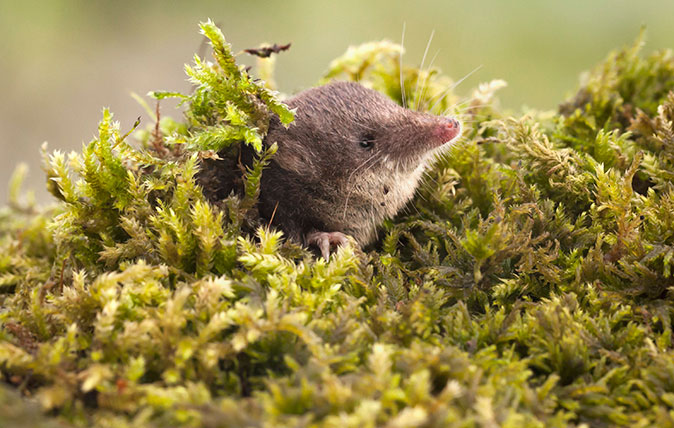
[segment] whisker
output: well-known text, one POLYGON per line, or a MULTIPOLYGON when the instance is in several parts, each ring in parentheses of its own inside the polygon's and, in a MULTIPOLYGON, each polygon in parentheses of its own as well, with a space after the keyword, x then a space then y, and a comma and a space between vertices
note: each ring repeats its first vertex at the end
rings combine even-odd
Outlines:
POLYGON ((468 73, 462 78, 460 79, 451 86, 451 90, 455 88, 473 74, 479 70, 484 66, 482 65, 480 65, 478 66, 468 73))
POLYGON ((347 180, 348 181, 350 181, 353 176, 358 170, 364 166, 373 159, 377 157, 381 153, 375 153, 362 162, 361 164, 352 171, 347 180))
POLYGON ((473 96, 467 96, 461 98, 456 102, 451 105, 451 107, 454 107, 469 103, 475 100, 477 98, 473 96))
POLYGON ((435 99, 435 98, 440 97, 440 98, 435 101, 428 110, 429 112, 433 110, 439 103, 443 101, 446 96, 449 95, 450 91, 452 91, 451 87, 444 91, 432 97, 429 101, 429 103, 435 99))
POLYGON ((437 104, 441 102, 448 94, 460 84, 477 71, 482 68, 482 65, 479 65, 479 66, 475 68, 448 88, 439 100, 436 101, 429 110, 433 110, 437 104))
POLYGON ((421 102, 423 99, 428 88, 427 84, 430 76, 430 71, 440 51, 441 50, 438 50, 433 57, 427 69, 427 74, 424 79, 424 81, 422 87, 422 92, 419 97, 419 102, 416 110, 419 111, 419 110, 421 106, 421 102))
POLYGON ((465 97, 447 107, 443 113, 443 115, 447 114, 451 109, 457 109, 461 111, 465 111, 471 109, 483 107, 491 105, 493 103, 487 102, 489 103, 472 104, 466 107, 461 107, 462 105, 469 104, 477 100, 477 97, 472 96, 470 97, 465 97))
POLYGON ((482 103, 480 104, 474 104, 467 107, 462 110, 465 111, 466 111, 478 108, 481 108, 486 107, 492 105, 492 103, 482 103))
POLYGON ((403 107, 406 108, 406 99, 404 83, 403 78, 403 64, 402 60, 404 47, 404 40, 405 34, 406 24, 407 23, 403 22, 403 27, 401 39, 401 48, 399 60, 400 80, 401 91, 402 103, 403 107))
POLYGON ((434 36, 435 30, 432 30, 423 55, 422 58, 421 64, 419 68, 419 72, 417 75, 417 80, 414 93, 417 94, 417 98, 415 101, 415 105, 414 110, 418 109, 419 100, 418 96, 419 82, 419 77, 424 65, 427 54, 431 43, 434 36))
MULTIPOLYGON (((374 155, 369 158, 360 165, 359 168, 366 164, 371 160, 373 159, 378 160, 382 157, 380 152, 378 155, 374 155)), ((347 195, 347 197, 345 203, 345 207, 343 216, 345 217, 349 199, 351 194, 353 191, 353 186, 347 195)), ((377 161, 369 163, 361 172, 363 174, 375 166, 376 162, 377 161)), ((356 171, 356 170, 349 175, 349 180, 348 178, 347 182, 350 182, 353 175, 356 171)))
MULTIPOLYGON (((347 185, 351 184, 351 180, 354 174, 364 166, 368 163, 374 159, 381 157, 381 153, 375 153, 368 158, 364 161, 357 167, 353 170, 347 179, 347 185)), ((348 206, 349 200, 354 188, 352 185, 347 194, 345 201, 343 213, 343 219, 345 219, 348 206)), ((372 162, 370 166, 374 165, 377 162, 372 162)), ((366 172, 369 167, 364 170, 366 172)))
MULTIPOLYGON (((487 107, 492 106, 492 103, 483 103, 477 104, 470 105, 466 107, 462 107, 458 108, 458 111, 455 116, 460 117, 464 116, 467 117, 473 117, 475 114, 475 112, 471 112, 471 110, 474 110, 487 107)), ((460 104, 454 104, 446 109, 443 113, 443 116, 449 113, 453 109, 460 104)), ((461 103, 462 105, 466 103, 461 103)))

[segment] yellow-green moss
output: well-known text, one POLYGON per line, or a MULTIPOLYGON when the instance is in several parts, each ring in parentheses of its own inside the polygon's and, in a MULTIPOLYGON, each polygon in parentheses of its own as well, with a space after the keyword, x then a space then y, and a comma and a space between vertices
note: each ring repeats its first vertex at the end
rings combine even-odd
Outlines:
MULTIPOLYGON (((140 133, 141 144, 134 147, 105 110, 98 137, 76 154, 45 154, 48 187, 59 202, 47 210, 18 200, 20 180, 13 180, 13 202, 0 213, 0 372, 3 380, 39 402, 44 410, 77 426, 318 426, 389 427, 626 425, 663 426, 674 423, 674 351, 672 347, 672 258, 674 254, 674 94, 674 60, 669 50, 641 58, 638 45, 616 52, 594 69, 576 97, 561 106, 560 113, 507 117, 491 103, 501 81, 480 86, 465 103, 454 92, 452 80, 435 70, 399 69, 399 47, 386 42, 363 45, 333 63, 325 77, 355 79, 409 105, 437 113, 461 114, 467 130, 455 150, 435 163, 408 210, 383 225, 382 237, 373 249, 342 248, 326 263, 263 225, 250 237, 259 178, 269 155, 261 146, 270 113, 289 123, 293 115, 264 85, 239 66, 220 31, 209 21, 201 29, 213 44, 214 63, 199 58, 186 70, 196 89, 190 94, 154 93, 155 97, 179 96, 188 107, 184 122, 166 119, 140 133), (205 200, 195 179, 202 158, 226 147, 244 142, 258 148, 261 160, 246 175, 246 193, 215 206, 205 200)), ((0 421, 7 419, 12 396, 0 390, 0 421)))

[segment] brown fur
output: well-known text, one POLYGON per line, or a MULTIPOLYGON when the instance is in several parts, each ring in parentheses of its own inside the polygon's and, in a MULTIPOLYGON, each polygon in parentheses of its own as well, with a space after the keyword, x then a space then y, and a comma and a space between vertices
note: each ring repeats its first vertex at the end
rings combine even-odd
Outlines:
MULTIPOLYGON (((460 126, 456 120, 407 110, 377 92, 352 82, 338 82, 304 91, 287 101, 288 106, 296 109, 296 119, 286 130, 276 117, 272 119, 264 143, 268 145, 276 142, 279 148, 268 169, 263 172, 259 205, 260 216, 268 220, 273 216, 273 223, 293 239, 306 243, 306 236, 313 231, 340 232, 353 236, 359 244, 365 245, 376 239, 376 227, 386 218, 395 215, 412 197, 426 164, 434 153, 449 146, 448 142, 460 134, 460 126), (372 148, 361 147, 363 140, 372 143, 372 148)), ((224 198, 235 185, 231 176, 237 176, 232 164, 206 162, 201 179, 208 197, 215 200, 224 198)), ((252 158, 251 148, 243 147, 243 160, 252 158)))

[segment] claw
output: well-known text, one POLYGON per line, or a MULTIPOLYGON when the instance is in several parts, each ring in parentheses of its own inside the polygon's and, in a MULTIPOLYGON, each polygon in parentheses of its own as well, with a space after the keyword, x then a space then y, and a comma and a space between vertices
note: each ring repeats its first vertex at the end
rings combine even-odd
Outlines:
POLYGON ((330 252, 331 248, 346 245, 348 241, 347 236, 340 232, 319 232, 317 231, 307 234, 306 241, 308 245, 316 245, 320 250, 323 257, 326 261, 329 260, 330 252))

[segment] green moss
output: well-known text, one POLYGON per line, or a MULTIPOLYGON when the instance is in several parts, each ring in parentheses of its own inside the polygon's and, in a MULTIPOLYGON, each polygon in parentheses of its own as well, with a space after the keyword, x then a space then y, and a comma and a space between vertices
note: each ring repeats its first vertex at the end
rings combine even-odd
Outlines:
MULTIPOLYGON (((186 69, 195 89, 189 95, 153 92, 155 98, 180 97, 187 108, 183 122, 165 118, 137 133, 141 145, 132 145, 106 110, 97 137, 76 154, 44 154, 48 187, 58 202, 48 209, 20 199, 21 169, 12 181, 11 202, 0 214, 0 371, 5 381, 39 402, 43 410, 77 426, 529 426, 603 425, 664 426, 674 424, 674 351, 672 347, 672 259, 674 255, 674 130, 673 64, 670 52, 641 57, 638 44, 612 54, 591 72, 576 97, 561 106, 560 112, 508 117, 493 102, 501 80, 479 86, 465 104, 454 91, 452 80, 437 71, 400 66, 400 47, 384 41, 354 48, 332 63, 325 77, 358 80, 409 106, 438 114, 452 112, 464 118, 465 134, 454 150, 434 163, 408 210, 384 224, 381 239, 373 249, 342 248, 326 263, 264 225, 251 237, 261 173, 275 150, 261 147, 271 113, 290 123, 293 115, 274 94, 237 63, 221 32, 210 21, 200 27, 213 46, 214 63, 198 58, 186 69), (244 174, 244 194, 227 198, 217 206, 207 203, 196 180, 202 160, 237 144, 251 144, 259 153, 253 168, 244 174)), ((0 420, 13 421, 24 407, 0 390, 0 420)))

